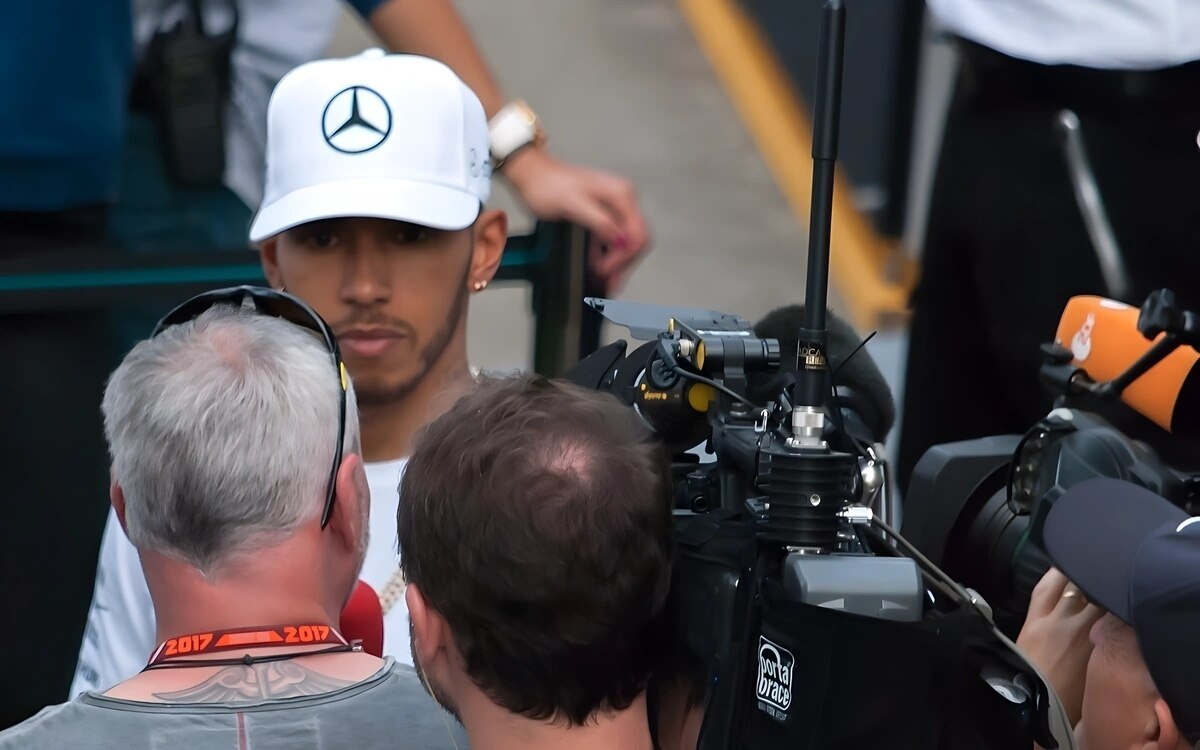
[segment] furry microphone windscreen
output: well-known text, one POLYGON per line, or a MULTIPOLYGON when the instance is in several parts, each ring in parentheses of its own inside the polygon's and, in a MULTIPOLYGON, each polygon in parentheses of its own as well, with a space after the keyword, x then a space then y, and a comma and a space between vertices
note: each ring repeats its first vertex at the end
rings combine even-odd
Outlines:
MULTIPOLYGON (((828 310, 827 315, 828 340, 826 353, 830 372, 835 373, 832 385, 853 392, 853 408, 870 430, 876 440, 881 441, 890 432, 895 420, 895 403, 888 383, 865 348, 850 356, 864 339, 849 324, 828 310)), ((759 404, 774 398, 794 378, 799 331, 804 323, 804 305, 789 305, 772 311, 754 325, 755 334, 761 338, 779 339, 782 364, 780 372, 772 376, 755 376, 750 379, 750 398, 759 404)))

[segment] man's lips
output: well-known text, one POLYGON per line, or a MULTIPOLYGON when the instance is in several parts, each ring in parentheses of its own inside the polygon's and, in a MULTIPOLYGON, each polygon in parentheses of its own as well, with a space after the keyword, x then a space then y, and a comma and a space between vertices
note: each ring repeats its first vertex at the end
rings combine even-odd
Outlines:
POLYGON ((390 329, 376 328, 378 329, 352 329, 336 335, 341 348, 359 356, 370 357, 378 356, 405 337, 403 333, 390 329))

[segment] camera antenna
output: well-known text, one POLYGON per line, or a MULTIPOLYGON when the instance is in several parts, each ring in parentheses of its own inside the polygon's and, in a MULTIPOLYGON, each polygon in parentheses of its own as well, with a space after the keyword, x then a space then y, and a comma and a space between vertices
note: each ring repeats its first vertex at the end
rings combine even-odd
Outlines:
POLYGON ((814 162, 808 251, 804 323, 799 332, 797 352, 797 378, 793 395, 792 438, 788 441, 797 447, 821 447, 825 419, 823 409, 829 390, 829 373, 826 353, 827 333, 826 311, 828 298, 831 223, 835 170, 838 146, 845 26, 845 8, 841 0, 825 0, 823 5, 815 96, 812 154, 814 162))
POLYGON ((840 107, 845 20, 843 0, 823 0, 815 102, 812 152, 814 163, 804 321, 798 337, 796 382, 792 393, 791 434, 784 442, 759 448, 762 456, 770 459, 769 502, 763 517, 763 539, 768 542, 782 542, 787 550, 805 554, 834 552, 840 545, 839 533, 845 523, 842 513, 854 499, 854 487, 859 476, 858 459, 853 455, 831 449, 823 437, 826 421, 825 410, 831 391, 826 345, 828 336, 826 313, 829 280, 830 234, 840 107))

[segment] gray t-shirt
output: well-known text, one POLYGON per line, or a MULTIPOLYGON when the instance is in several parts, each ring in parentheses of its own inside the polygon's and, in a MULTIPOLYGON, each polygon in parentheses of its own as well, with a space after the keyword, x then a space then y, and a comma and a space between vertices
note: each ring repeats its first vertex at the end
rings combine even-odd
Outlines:
POLYGON ((427 748, 435 750, 467 749, 465 734, 458 722, 434 703, 422 687, 413 669, 388 658, 383 668, 371 678, 342 689, 315 696, 236 704, 160 704, 115 699, 88 692, 67 703, 47 708, 25 722, 0 733, 0 750, 59 750, 63 748, 184 750, 289 750, 345 748, 353 750, 427 748))

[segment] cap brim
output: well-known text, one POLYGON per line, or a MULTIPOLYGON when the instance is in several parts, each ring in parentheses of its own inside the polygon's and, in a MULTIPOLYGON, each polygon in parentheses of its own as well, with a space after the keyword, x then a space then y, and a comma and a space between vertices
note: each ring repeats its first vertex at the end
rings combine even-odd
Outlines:
POLYGON ((1051 559, 1088 598, 1127 623, 1131 623, 1130 584, 1134 560, 1141 545, 1153 532, 1168 523, 1178 523, 1189 517, 1185 512, 1161 497, 1139 486, 1117 479, 1099 478, 1083 482, 1067 490, 1054 504, 1047 516, 1044 531, 1044 541, 1051 559))
POLYGON ((461 189, 427 182, 380 178, 376 179, 356 179, 325 183, 297 190, 260 209, 251 226, 250 241, 257 242, 304 223, 325 219, 355 217, 391 219, 443 230, 461 230, 473 224, 482 209, 479 198, 461 189))

